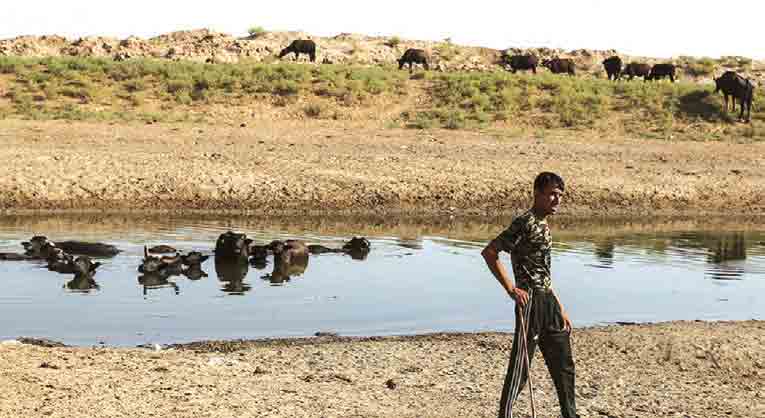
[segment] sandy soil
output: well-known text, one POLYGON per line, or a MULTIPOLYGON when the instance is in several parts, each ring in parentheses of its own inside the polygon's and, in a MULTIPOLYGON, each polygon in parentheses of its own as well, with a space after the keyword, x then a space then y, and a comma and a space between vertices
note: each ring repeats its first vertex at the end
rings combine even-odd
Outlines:
MULTIPOLYGON (((48 348, 7 342, 0 345, 0 417, 147 417, 151 416, 174 417, 493 417, 513 337, 503 334, 465 334, 356 339, 332 337, 258 342, 205 342, 164 350, 103 348, 48 348)), ((765 417, 765 391, 761 385, 765 374, 765 323, 754 321, 728 323, 686 322, 576 329, 573 334, 577 374, 577 403, 583 417, 765 417)), ((557 416, 557 399, 539 353, 532 366, 539 417, 557 416)), ((522 417, 528 416, 528 397, 525 391, 519 405, 522 417)))
POLYGON ((72 209, 77 210, 230 211, 254 214, 314 213, 318 214, 375 213, 508 215, 528 204, 530 183, 540 170, 558 171, 567 181, 567 195, 562 214, 584 215, 701 214, 715 213, 758 214, 765 210, 765 143, 728 142, 724 143, 678 142, 622 138, 604 138, 588 132, 564 131, 525 136, 497 130, 479 132, 402 130, 330 121, 300 121, 258 122, 256 126, 154 125, 2 120, 0 130, 0 208, 9 211, 72 209))

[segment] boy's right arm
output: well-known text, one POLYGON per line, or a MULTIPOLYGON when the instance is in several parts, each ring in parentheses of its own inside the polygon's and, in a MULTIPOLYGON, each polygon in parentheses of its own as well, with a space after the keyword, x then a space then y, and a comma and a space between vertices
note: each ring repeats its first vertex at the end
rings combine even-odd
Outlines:
POLYGON ((483 257, 489 269, 505 290, 510 297, 514 300, 522 307, 528 302, 528 295, 526 291, 515 286, 507 273, 507 271, 499 259, 499 251, 494 239, 484 248, 481 254, 483 257))

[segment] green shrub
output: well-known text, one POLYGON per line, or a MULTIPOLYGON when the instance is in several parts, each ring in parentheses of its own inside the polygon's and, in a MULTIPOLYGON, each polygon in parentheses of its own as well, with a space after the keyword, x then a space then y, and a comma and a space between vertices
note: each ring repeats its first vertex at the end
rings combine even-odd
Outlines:
POLYGON ((249 28, 248 29, 248 33, 250 37, 255 38, 266 33, 266 30, 261 26, 253 26, 249 28))
POLYGON ((385 44, 388 46, 392 48, 396 48, 401 42, 401 39, 397 36, 392 36, 385 44))

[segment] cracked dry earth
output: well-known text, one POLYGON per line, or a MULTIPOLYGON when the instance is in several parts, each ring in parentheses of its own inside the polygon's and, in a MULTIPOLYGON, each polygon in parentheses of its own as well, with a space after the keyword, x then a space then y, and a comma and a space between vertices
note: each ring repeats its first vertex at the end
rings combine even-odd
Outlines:
POLYGON ((0 208, 7 211, 48 210, 230 211, 274 215, 296 213, 332 214, 355 213, 462 214, 487 215, 512 213, 527 205, 532 178, 543 169, 560 172, 567 181, 567 196, 560 214, 606 215, 762 213, 765 206, 765 143, 725 142, 680 142, 603 136, 585 131, 549 131, 542 138, 531 135, 514 135, 502 130, 468 131, 387 129, 359 122, 315 121, 258 121, 254 125, 122 124, 51 121, 46 122, 2 120, 0 124, 0 208))
MULTIPOLYGON (((200 342, 160 350, 109 348, 48 348, 12 342, 0 343, 0 417, 480 417, 494 417, 511 343, 512 335, 492 334, 444 334, 407 337, 347 338, 330 336, 295 340, 200 342)), ((582 417, 765 417, 765 390, 761 384, 765 375, 765 324, 761 321, 733 322, 674 322, 646 325, 594 327, 573 331, 577 378, 577 401, 582 417)), ((557 417, 557 400, 539 352, 532 367, 539 417, 557 417)), ((528 396, 524 390, 518 407, 521 417, 529 417, 528 396)))

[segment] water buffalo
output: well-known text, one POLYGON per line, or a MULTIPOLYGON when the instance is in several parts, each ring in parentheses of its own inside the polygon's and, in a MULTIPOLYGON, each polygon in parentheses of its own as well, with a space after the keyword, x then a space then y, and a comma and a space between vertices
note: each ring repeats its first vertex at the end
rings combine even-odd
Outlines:
POLYGON ((652 68, 649 75, 645 80, 655 80, 662 79, 668 76, 673 84, 675 80, 676 66, 673 64, 655 64, 652 68))
POLYGON ((231 258, 249 258, 250 252, 250 247, 252 240, 247 238, 245 234, 229 231, 220 235, 216 243, 215 252, 215 257, 218 258, 222 257, 231 258))
POLYGON ((408 64, 410 73, 412 72, 414 64, 422 64, 425 70, 429 70, 429 65, 430 59, 429 55, 426 51, 422 49, 417 49, 411 48, 406 50, 400 59, 398 59, 399 69, 400 71, 404 65, 408 64))
POLYGON ((630 81, 635 77, 642 77, 647 81, 650 74, 651 66, 647 64, 637 63, 628 63, 625 67, 622 73, 623 74, 628 76, 630 81))
POLYGON ((750 80, 743 77, 732 71, 727 71, 720 77, 714 79, 716 86, 715 93, 722 91, 725 99, 725 111, 728 112, 728 96, 732 96, 733 102, 732 108, 735 112, 735 102, 738 98, 740 105, 740 111, 739 120, 750 121, 751 106, 752 104, 754 87, 750 80), (743 118, 745 109, 747 113, 746 119, 743 118))
POLYGON ((353 259, 357 260, 361 260, 365 259, 371 250, 371 244, 366 238, 362 237, 354 237, 346 243, 343 247, 344 252, 350 255, 353 259))
POLYGON ((94 277, 96 270, 101 264, 100 262, 93 262, 88 256, 80 256, 75 259, 73 263, 74 271, 74 278, 65 284, 65 287, 71 290, 86 291, 99 288, 98 284, 95 282, 94 277))
POLYGON ((180 254, 178 253, 174 256, 167 256, 159 257, 150 255, 146 247, 144 247, 144 258, 141 265, 137 268, 139 272, 147 274, 155 274, 167 277, 173 275, 179 275, 182 271, 182 259, 180 254))
POLYGON ((22 243, 28 255, 37 256, 41 258, 47 258, 47 254, 44 254, 46 248, 57 247, 70 254, 83 255, 95 257, 112 257, 116 255, 120 252, 115 246, 101 243, 94 243, 78 241, 68 241, 54 242, 50 241, 44 236, 34 236, 30 241, 22 243))
POLYGON ((54 247, 53 251, 47 259, 47 268, 51 271, 67 274, 76 273, 77 269, 72 255, 66 253, 62 250, 60 248, 54 247))
POLYGON ((148 252, 154 254, 159 254, 174 253, 178 251, 173 247, 168 245, 157 245, 152 247, 148 249, 148 252))
POLYGON ((522 55, 504 56, 503 59, 505 63, 509 64, 513 73, 515 73, 519 70, 530 70, 536 75, 536 68, 539 62, 537 57, 533 55, 529 54, 527 55, 522 55))
POLYGON ((209 255, 204 255, 201 253, 196 251, 192 251, 185 255, 181 255, 181 261, 183 265, 188 266, 200 265, 209 258, 209 255))
POLYGON ((548 68, 552 73, 556 74, 567 73, 572 76, 575 75, 575 66, 574 62, 570 59, 565 59, 555 58, 551 60, 542 60, 542 66, 548 68))
POLYGON ((619 79, 621 75, 622 71, 622 59, 618 56, 612 56, 602 61, 602 63, 607 74, 609 80, 613 79, 615 81, 619 79))
POLYGON ((287 240, 285 241, 274 241, 269 245, 269 249, 273 252, 275 263, 277 259, 288 264, 294 257, 308 256, 309 253, 308 248, 304 242, 299 240, 287 240))
POLYGON ((312 40, 294 40, 290 45, 280 51, 279 55, 279 59, 290 53, 295 53, 295 59, 298 60, 300 53, 305 54, 309 56, 311 62, 315 62, 316 56, 316 43, 312 40))

